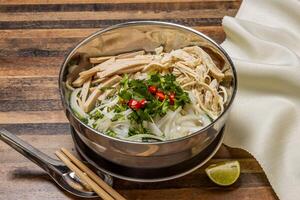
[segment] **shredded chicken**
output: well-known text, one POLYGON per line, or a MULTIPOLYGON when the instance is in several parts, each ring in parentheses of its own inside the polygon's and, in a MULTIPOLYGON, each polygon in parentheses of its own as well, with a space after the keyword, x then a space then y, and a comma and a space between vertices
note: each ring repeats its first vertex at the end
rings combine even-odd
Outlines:
POLYGON ((120 83, 117 83, 113 85, 112 88, 113 89, 109 89, 105 90, 105 92, 101 94, 98 98, 99 101, 103 101, 104 100, 109 96, 113 95, 116 91, 116 89, 119 84, 120 83))
POLYGON ((141 57, 143 58, 124 59, 121 59, 117 60, 109 65, 110 66, 106 67, 99 68, 99 72, 97 72, 97 77, 101 78, 111 76, 117 74, 120 70, 124 70, 129 69, 133 67, 144 65, 149 63, 152 61, 152 57, 148 58, 147 57, 145 58, 141 57))
POLYGON ((182 49, 185 50, 185 51, 193 54, 201 58, 202 62, 209 70, 212 76, 220 81, 224 78, 224 74, 222 72, 215 64, 211 58, 204 50, 197 46, 192 46, 194 47, 186 47, 182 49))
POLYGON ((89 90, 91 83, 91 77, 90 79, 86 81, 83 85, 81 92, 81 100, 83 104, 84 104, 87 98, 89 90))
POLYGON ((83 109, 85 112, 89 112, 95 106, 97 99, 102 93, 102 88, 109 87, 115 84, 121 80, 121 77, 117 75, 115 75, 103 83, 97 86, 96 88, 90 95, 86 101, 83 105, 83 109))
POLYGON ((106 80, 108 79, 106 78, 101 78, 95 77, 94 81, 93 79, 91 83, 94 85, 97 84, 99 84, 105 81, 106 80))
POLYGON ((115 62, 115 57, 113 57, 108 60, 100 64, 99 64, 92 68, 88 70, 84 71, 80 73, 79 74, 79 78, 81 77, 86 78, 86 77, 88 78, 94 75, 96 74, 94 73, 96 73, 102 69, 108 67, 110 64, 115 62))
POLYGON ((119 59, 124 58, 134 58, 136 56, 140 55, 144 55, 145 53, 145 51, 143 50, 140 51, 132 52, 121 54, 120 53, 117 57, 116 55, 116 58, 121 58, 119 59))
POLYGON ((103 63, 103 62, 108 60, 112 58, 114 56, 106 56, 102 57, 97 57, 88 59, 90 60, 90 63, 94 64, 98 64, 103 63))
POLYGON ((140 71, 144 69, 145 66, 143 65, 139 66, 133 67, 127 69, 123 69, 119 71, 116 72, 116 74, 126 74, 135 73, 140 71))

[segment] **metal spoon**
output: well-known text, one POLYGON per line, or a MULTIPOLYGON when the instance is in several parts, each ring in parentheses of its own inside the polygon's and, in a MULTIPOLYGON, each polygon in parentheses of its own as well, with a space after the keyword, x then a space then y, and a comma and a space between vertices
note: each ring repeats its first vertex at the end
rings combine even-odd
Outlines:
MULTIPOLYGON (((58 160, 54 159, 43 153, 29 144, 19 138, 13 134, 4 129, 0 129, 0 139, 20 153, 33 162, 43 169, 60 187, 69 192, 77 196, 85 198, 89 198, 98 197, 96 193, 89 191, 75 174, 75 173, 70 170, 64 163, 58 160)), ((101 176, 106 183, 112 185, 112 178, 108 175, 101 173, 90 165, 89 166, 95 171, 99 173, 97 174, 101 176)))

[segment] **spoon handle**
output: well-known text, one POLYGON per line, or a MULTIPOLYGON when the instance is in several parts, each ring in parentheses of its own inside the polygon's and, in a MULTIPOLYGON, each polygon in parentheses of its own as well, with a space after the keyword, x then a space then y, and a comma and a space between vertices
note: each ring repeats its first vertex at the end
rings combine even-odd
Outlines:
POLYGON ((40 151, 24 141, 20 139, 20 138, 4 129, 0 129, 0 139, 10 146, 23 155, 35 163, 43 169, 49 173, 50 172, 50 168, 52 169, 56 166, 60 166, 65 165, 60 161, 56 160, 50 157, 44 153, 40 151))

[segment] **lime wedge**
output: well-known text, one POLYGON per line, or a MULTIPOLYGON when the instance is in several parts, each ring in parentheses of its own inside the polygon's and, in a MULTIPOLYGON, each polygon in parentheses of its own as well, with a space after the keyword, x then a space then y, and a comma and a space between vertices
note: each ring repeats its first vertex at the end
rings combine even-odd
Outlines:
POLYGON ((215 183, 221 186, 228 186, 233 184, 238 178, 240 174, 240 165, 238 161, 228 161, 226 162, 221 162, 208 166, 205 170, 209 178, 215 183))

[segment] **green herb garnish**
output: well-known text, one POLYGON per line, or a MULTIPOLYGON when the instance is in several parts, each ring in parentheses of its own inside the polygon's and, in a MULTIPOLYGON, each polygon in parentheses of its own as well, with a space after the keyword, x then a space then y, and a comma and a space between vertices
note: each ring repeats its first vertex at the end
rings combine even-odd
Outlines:
MULTIPOLYGON (((118 94, 121 99, 127 101, 127 102, 132 99, 139 101, 143 99, 147 101, 147 104, 143 108, 139 109, 133 109, 133 111, 128 117, 132 123, 141 123, 144 121, 149 121, 157 116, 164 116, 168 110, 175 110, 179 107, 184 105, 190 102, 188 94, 180 87, 176 81, 176 77, 172 74, 168 74, 163 76, 157 73, 151 74, 147 80, 143 80, 129 79, 127 75, 124 76, 121 82, 121 88, 118 94), (164 100, 157 99, 156 95, 149 92, 148 87, 152 86, 162 93, 166 96, 164 100), (168 95, 172 94, 176 94, 175 99, 171 105, 168 95)), ((114 108, 118 111, 121 110, 118 108, 114 108)), ((120 106, 128 108, 126 104, 126 106, 120 106)), ((135 133, 133 130, 131 132, 135 133)))
POLYGON ((122 118, 124 118, 124 115, 122 114, 116 113, 118 114, 115 114, 113 118, 112 117, 111 121, 116 121, 122 118))
POLYGON ((109 129, 109 130, 106 131, 106 134, 112 137, 116 137, 117 133, 109 129))
POLYGON ((103 118, 105 116, 98 110, 97 110, 91 114, 89 115, 96 120, 103 118))

